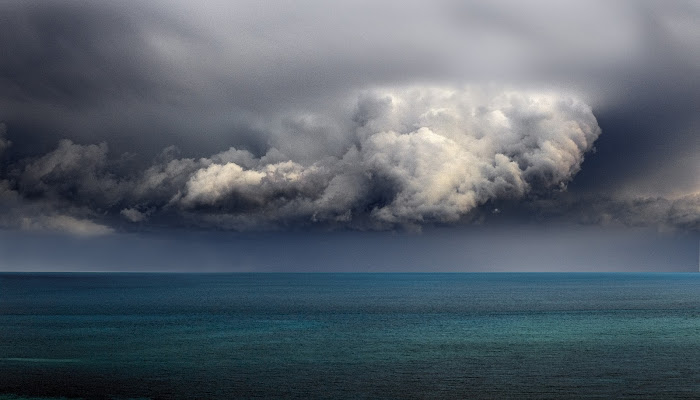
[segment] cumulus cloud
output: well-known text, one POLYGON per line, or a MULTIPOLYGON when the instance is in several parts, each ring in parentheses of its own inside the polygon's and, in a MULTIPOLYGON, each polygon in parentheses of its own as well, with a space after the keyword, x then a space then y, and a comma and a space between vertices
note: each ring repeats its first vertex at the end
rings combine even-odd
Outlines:
MULTIPOLYGON (((339 155, 328 154, 313 160, 292 158, 273 146, 262 157, 245 150, 232 148, 205 158, 177 158, 177 149, 167 148, 144 171, 121 177, 109 158, 107 144, 77 144, 69 140, 61 140, 57 148, 44 155, 20 161, 13 167, 11 176, 18 194, 27 198, 51 203, 56 210, 72 207, 87 208, 96 215, 117 213, 131 222, 144 222, 150 214, 178 215, 195 223, 235 229, 278 227, 293 224, 328 224, 363 229, 419 228, 422 224, 458 222, 476 208, 489 201, 547 192, 565 187, 579 169, 585 155, 601 132, 590 108, 581 101, 562 94, 473 88, 423 87, 366 90, 335 125, 347 125, 347 148, 339 155)), ((101 231, 84 219, 43 218, 22 223, 28 227, 64 228, 68 232, 101 231)))
POLYGON ((288 207, 295 219, 310 214, 312 221, 359 222, 378 227, 414 226, 426 223, 446 223, 458 221, 472 210, 490 200, 521 197, 528 193, 563 187, 578 171, 586 151, 590 150, 600 131, 590 108, 580 101, 558 94, 422 87, 416 88, 371 91, 362 95, 353 115, 355 142, 341 158, 329 157, 305 166, 291 161, 270 162, 249 160, 247 168, 232 162, 214 162, 194 172, 175 201, 180 207, 217 206, 222 215, 246 211, 248 217, 264 220, 286 217, 280 212, 288 207))
MULTIPOLYGON (((340 115, 318 116, 336 127, 344 126, 345 148, 340 152, 333 148, 313 159, 298 154, 282 144, 281 148, 271 147, 261 155, 233 147, 205 158, 180 157, 177 148, 167 147, 151 163, 140 170, 121 174, 118 159, 110 156, 107 144, 80 144, 64 139, 49 153, 13 162, 0 185, 0 200, 6 210, 0 222, 4 227, 95 235, 111 233, 115 219, 122 218, 133 223, 181 224, 239 230, 266 230, 315 226, 357 229, 418 229, 427 224, 450 224, 466 222, 504 204, 513 204, 524 198, 531 213, 549 219, 563 218, 570 222, 605 225, 655 226, 662 230, 700 231, 700 198, 697 193, 673 197, 616 197, 568 195, 564 192, 601 132, 590 106, 566 94, 551 91, 503 90, 490 87, 415 86, 367 90, 359 94, 353 105, 340 115)), ((500 208, 491 215, 503 215, 500 208)))
POLYGON ((106 143, 84 145, 76 144, 69 140, 61 140, 56 149, 40 157, 28 161, 20 172, 15 171, 19 188, 26 195, 51 196, 96 206, 110 206, 119 200, 123 192, 122 184, 109 171, 108 158, 108 148, 106 143))
POLYGON ((0 229, 21 230, 36 232, 51 232, 84 237, 99 236, 113 233, 114 229, 108 225, 95 221, 96 217, 94 211, 83 207, 77 207, 70 202, 53 199, 49 200, 28 198, 19 191, 12 188, 12 182, 8 180, 0 180, 0 229))
MULTIPOLYGON (((79 4, 51 0, 37 7, 29 2, 1 2, 0 51, 13 56, 0 58, 0 119, 8 125, 10 136, 0 135, 0 153, 13 143, 3 158, 3 168, 12 163, 11 186, 27 197, 64 199, 114 214, 123 209, 152 209, 242 218, 241 209, 259 212, 258 219, 279 220, 281 215, 314 220, 358 221, 361 215, 376 223, 456 220, 486 199, 529 194, 565 185, 580 164, 582 144, 564 134, 545 139, 543 132, 560 130, 560 120, 532 122, 537 134, 522 134, 530 123, 527 115, 451 115, 466 97, 479 106, 536 112, 535 107, 516 105, 516 100, 476 91, 441 107, 440 90, 423 91, 421 100, 402 90, 364 93, 354 113, 348 113, 346 100, 363 88, 497 83, 508 86, 538 88, 575 92, 591 105, 607 134, 596 157, 590 157, 576 184, 590 191, 668 196, 696 188, 697 172, 685 164, 697 164, 698 51, 697 19, 700 14, 698 2, 576 1, 559 4, 551 1, 397 2, 338 1, 331 8, 319 1, 283 2, 273 8, 256 1, 214 2, 86 2, 79 4), (399 159, 380 146, 419 147, 467 162, 491 162, 469 172, 468 182, 486 176, 495 183, 460 188, 455 197, 427 176, 427 170, 399 159), (447 133, 449 124, 461 125, 471 133, 499 137, 502 158, 483 141, 447 133), (122 169, 109 152, 136 154, 139 162, 122 169), (149 160, 170 143, 183 149, 182 156, 166 151, 150 164, 149 160), (300 185, 311 178, 319 188, 300 185), (499 121, 514 124, 513 129, 498 126, 499 121), (217 180, 215 192, 205 185, 217 180), (64 138, 52 155, 46 153, 64 138)), ((431 161, 447 175, 464 174, 438 162, 431 161)))

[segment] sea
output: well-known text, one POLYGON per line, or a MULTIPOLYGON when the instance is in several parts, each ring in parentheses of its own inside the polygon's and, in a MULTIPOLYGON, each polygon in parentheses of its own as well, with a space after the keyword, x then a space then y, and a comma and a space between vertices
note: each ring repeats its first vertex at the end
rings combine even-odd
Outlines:
POLYGON ((700 273, 303 273, 168 274, 128 273, 0 273, 0 399, 229 399, 244 398, 349 399, 558 399, 575 398, 660 399, 700 399, 700 273))

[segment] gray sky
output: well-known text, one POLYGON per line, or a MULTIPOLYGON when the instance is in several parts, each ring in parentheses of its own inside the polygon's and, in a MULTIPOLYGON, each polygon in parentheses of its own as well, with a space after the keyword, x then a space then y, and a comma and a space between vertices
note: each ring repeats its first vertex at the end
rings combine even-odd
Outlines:
POLYGON ((297 1, 145 2, 11 1, 0 3, 0 223, 3 239, 3 270, 45 269, 178 270, 696 270, 700 231, 700 95, 700 6, 694 1, 631 1, 335 2, 297 1), (353 262, 357 248, 363 249, 358 265, 353 262))

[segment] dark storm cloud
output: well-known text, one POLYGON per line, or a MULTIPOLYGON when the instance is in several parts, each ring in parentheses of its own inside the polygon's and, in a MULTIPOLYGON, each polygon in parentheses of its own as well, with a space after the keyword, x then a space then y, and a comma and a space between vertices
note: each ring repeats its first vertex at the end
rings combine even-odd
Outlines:
MULTIPOLYGON (((203 110, 196 104, 201 91, 182 78, 182 67, 158 53, 152 37, 160 35, 200 46, 208 45, 184 24, 175 22, 171 16, 135 3, 127 7, 105 2, 48 1, 44 2, 3 2, 0 47, 4 56, 0 60, 0 82, 2 117, 16 137, 16 151, 29 154, 48 150, 60 139, 88 142, 108 141, 126 151, 133 151, 134 143, 152 155, 164 147, 162 143, 176 140, 183 133, 184 121, 203 110), (178 117, 183 110, 189 110, 185 116, 178 117)), ((198 121, 184 129, 193 129, 198 121)))
POLYGON ((148 96, 153 88, 153 78, 149 79, 148 70, 155 66, 144 51, 141 24, 148 21, 136 21, 134 17, 105 3, 91 6, 76 2, 30 2, 4 2, 3 7, 2 41, 3 59, 1 72, 5 97, 21 102, 39 102, 57 105, 67 109, 77 108, 105 100, 105 97, 120 97, 135 96, 139 94, 137 88, 142 87, 142 96, 148 96))
POLYGON ((560 192, 546 198, 529 199, 517 205, 504 203, 499 205, 501 212, 516 220, 539 223, 564 222, 572 222, 584 225, 597 225, 607 227, 653 228, 659 232, 700 232, 700 193, 694 193, 672 197, 650 196, 616 196, 596 194, 581 194, 560 192))
MULTIPOLYGON (((469 220, 471 213, 500 201, 535 198, 550 201, 568 185, 574 194, 595 200, 582 213, 606 215, 625 224, 666 224, 696 231, 700 211, 694 199, 700 187, 698 120, 693 105, 700 101, 698 7, 696 2, 391 2, 279 2, 273 7, 261 2, 179 2, 127 3, 53 1, 45 2, 2 2, 0 12, 0 112, 8 132, 0 137, 3 197, 19 217, 5 217, 5 226, 104 233, 121 224, 189 224, 239 229, 263 229, 315 224, 375 229, 469 220), (649 214, 643 199, 655 198, 669 210, 647 219, 629 216, 649 214), (599 134, 598 125, 604 129, 595 154, 588 153, 599 134), (598 201, 603 192, 615 201, 598 201)), ((557 211, 569 207, 561 202, 548 206, 557 211)))
POLYGON ((262 229, 293 225, 332 224, 357 228, 386 229, 397 227, 419 228, 424 223, 456 222, 489 200, 513 198, 566 185, 578 170, 585 154, 592 146, 600 131, 589 107, 575 99, 544 93, 422 87, 368 92, 361 97, 352 118, 358 124, 347 134, 355 140, 341 157, 328 156, 311 163, 292 158, 273 148, 261 157, 233 148, 206 158, 176 158, 172 148, 168 148, 146 169, 130 176, 115 174, 106 144, 81 145, 62 139, 56 149, 42 156, 24 159, 10 166, 8 177, 16 194, 30 201, 53 204, 56 208, 69 206, 86 208, 97 214, 118 214, 132 222, 143 222, 151 215, 174 213, 200 224, 236 229, 262 229))

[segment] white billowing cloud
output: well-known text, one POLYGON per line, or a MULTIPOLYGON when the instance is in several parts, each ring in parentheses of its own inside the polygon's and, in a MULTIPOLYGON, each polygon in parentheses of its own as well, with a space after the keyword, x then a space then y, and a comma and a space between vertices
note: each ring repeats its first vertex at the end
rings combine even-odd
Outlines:
MULTIPOLYGON (((689 188, 695 175, 669 158, 695 158, 697 88, 700 2, 686 1, 667 2, 586 0, 568 2, 495 0, 483 1, 378 2, 362 0, 326 2, 312 1, 278 2, 274 8, 263 2, 249 0, 198 2, 171 0, 137 5, 123 2, 85 2, 77 6, 55 1, 38 8, 24 2, 0 2, 1 14, 7 16, 0 35, 0 47, 14 57, 4 60, 7 78, 0 82, 0 119, 11 121, 22 133, 12 137, 17 153, 53 143, 59 133, 77 143, 109 141, 112 150, 135 152, 148 157, 172 142, 186 149, 194 159, 232 145, 261 154, 267 145, 276 147, 291 160, 306 166, 331 153, 341 159, 347 148, 347 122, 340 117, 347 94, 362 88, 435 82, 451 84, 496 82, 576 91, 607 115, 631 120, 633 128, 613 123, 609 133, 617 144, 633 131, 637 145, 626 148, 635 165, 629 168, 603 160, 611 182, 602 192, 619 193, 618 188, 648 186, 645 195, 674 195, 689 188), (639 114, 639 109, 657 111, 639 114)), ((168 188, 157 186, 160 194, 169 198, 185 187, 170 180, 168 188)), ((154 168, 151 184, 175 171, 159 164, 154 168)), ((246 170, 255 167, 231 160, 246 170)))
POLYGON ((414 87, 374 90, 362 93, 354 106, 330 125, 346 127, 345 149, 339 153, 334 147, 318 158, 287 156, 299 153, 295 143, 279 142, 260 157, 246 150, 232 148, 205 158, 176 158, 177 149, 167 147, 149 168, 123 176, 113 170, 106 144, 84 146, 64 139, 53 152, 12 165, 9 179, 0 180, 0 202, 6 211, 0 214, 0 226, 87 236, 109 233, 113 230, 96 219, 116 215, 139 224, 155 217, 162 221, 238 230, 267 230, 318 224, 356 229, 419 229, 423 224, 454 223, 469 219, 472 211, 489 202, 527 197, 535 215, 559 214, 564 206, 567 220, 607 225, 655 226, 663 230, 679 229, 693 231, 700 230, 700 198, 697 193, 674 197, 653 197, 585 198, 582 203, 553 203, 547 194, 563 190, 580 168, 585 155, 601 133, 591 109, 581 101, 561 93, 472 88, 414 87))
POLYGON ((424 220, 453 221, 486 201, 504 197, 519 197, 533 189, 543 189, 567 183, 579 169, 585 153, 601 132, 589 107, 580 102, 557 95, 510 92, 492 94, 468 90, 414 89, 383 95, 391 101, 390 109, 382 115, 371 120, 362 129, 367 137, 362 146, 365 162, 371 171, 387 176, 398 184, 399 190, 392 203, 373 211, 378 218, 392 222, 404 220, 419 222, 424 220))
POLYGON ((304 167, 292 161, 286 161, 261 166, 257 169, 245 169, 233 162, 223 164, 212 164, 205 168, 198 170, 187 183, 185 195, 181 200, 184 205, 201 204, 216 204, 222 200, 233 197, 261 201, 269 200, 278 195, 282 195, 287 192, 315 192, 314 188, 303 188, 309 184, 310 177, 318 173, 318 166, 304 167))
POLYGON ((52 215, 48 216, 43 216, 23 217, 21 221, 21 227, 23 230, 49 232, 65 233, 78 236, 99 236, 109 234, 115 231, 111 228, 86 219, 81 219, 67 215, 52 215))
POLYGON ((520 197, 529 192, 564 186, 578 171, 586 151, 590 150, 600 131, 590 108, 580 101, 554 93, 494 92, 487 90, 423 87, 416 88, 374 91, 363 95, 354 114, 356 142, 342 158, 328 157, 305 166, 291 160, 267 162, 281 157, 266 157, 256 160, 231 149, 229 153, 239 155, 241 165, 233 161, 199 160, 206 165, 193 172, 183 189, 172 201, 185 209, 204 207, 229 218, 269 223, 290 217, 312 221, 344 222, 352 225, 354 218, 378 227, 417 225, 434 222, 455 222, 480 205, 490 200, 520 197))
POLYGON ((459 88, 421 86, 370 90, 361 94, 358 101, 344 114, 318 117, 336 127, 345 126, 345 150, 338 152, 336 141, 323 155, 313 158, 301 156, 293 133, 259 157, 246 150, 232 148, 205 158, 177 158, 175 148, 166 148, 150 167, 123 177, 114 171, 106 144, 82 145, 63 139, 54 151, 19 164, 12 174, 19 194, 32 196, 41 206, 39 211, 26 214, 20 225, 26 229, 55 230, 87 235, 108 233, 109 229, 83 217, 117 214, 132 222, 142 222, 159 213, 200 225, 242 230, 318 224, 368 229, 420 228, 423 224, 459 222, 475 209, 490 201, 520 198, 528 194, 540 194, 564 188, 579 169, 585 155, 601 132, 589 106, 564 94, 471 87, 459 88))
POLYGON ((380 133, 370 136, 365 147, 365 162, 370 170, 382 175, 397 185, 398 191, 392 202, 382 207, 373 210, 373 216, 381 220, 394 223, 404 221, 418 222, 434 220, 444 222, 456 221, 465 213, 482 203, 499 195, 521 196, 527 188, 527 183, 523 181, 517 163, 501 153, 492 154, 489 160, 481 159, 479 155, 455 141, 440 135, 426 127, 422 127, 416 131, 406 134, 399 134, 393 131, 380 133))
POLYGON ((221 199, 238 191, 241 196, 250 191, 254 191, 258 188, 265 174, 259 171, 253 170, 245 170, 236 163, 231 162, 226 164, 213 164, 203 169, 198 170, 192 178, 188 181, 186 194, 182 201, 186 204, 197 202, 208 203, 214 203, 221 199))

